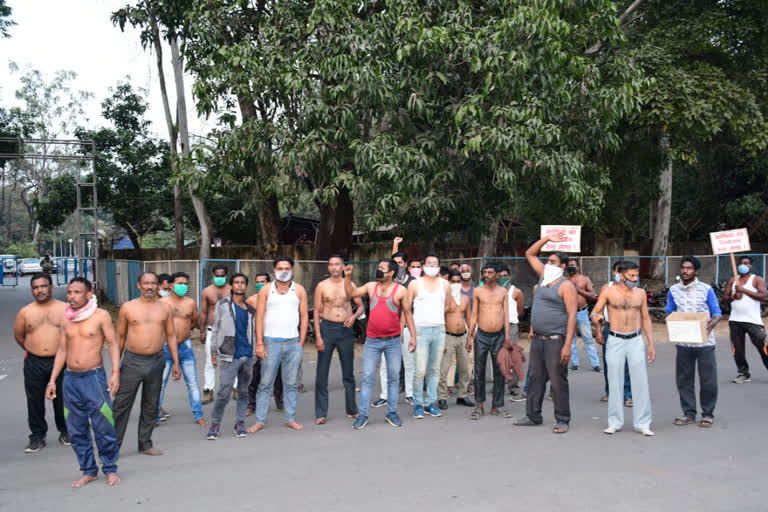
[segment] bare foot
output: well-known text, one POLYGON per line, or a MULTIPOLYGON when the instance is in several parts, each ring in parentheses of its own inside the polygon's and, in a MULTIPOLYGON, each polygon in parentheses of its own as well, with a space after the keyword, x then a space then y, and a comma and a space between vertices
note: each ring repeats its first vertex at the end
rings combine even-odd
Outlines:
POLYGON ((106 481, 108 486, 116 486, 120 484, 120 480, 119 476, 115 473, 110 473, 106 475, 106 481))
POLYGON ((152 456, 158 456, 163 455, 163 452, 157 448, 153 448, 155 447, 139 452, 142 454, 152 456))
POLYGON ((264 428, 264 425, 260 423, 255 423, 255 424, 248 428, 247 431, 249 433, 254 433, 264 428))
POLYGON ((326 423, 326 418, 322 417, 316 419, 316 424, 318 425, 322 425, 326 423))
POLYGON ((291 428, 295 430, 302 430, 304 429, 303 425, 300 424, 295 421, 292 421, 285 424, 286 426, 291 428))
POLYGON ((79 488, 93 481, 98 479, 98 477, 97 476, 89 475, 83 475, 81 478, 73 482, 72 485, 73 488, 79 488))
POLYGON ((350 419, 355 419, 359 417, 359 413, 357 414, 347 414, 346 417, 350 419))
POLYGON ((195 423, 201 426, 207 426, 208 424, 208 422, 204 419, 206 418, 201 418, 197 420, 196 419, 195 423))

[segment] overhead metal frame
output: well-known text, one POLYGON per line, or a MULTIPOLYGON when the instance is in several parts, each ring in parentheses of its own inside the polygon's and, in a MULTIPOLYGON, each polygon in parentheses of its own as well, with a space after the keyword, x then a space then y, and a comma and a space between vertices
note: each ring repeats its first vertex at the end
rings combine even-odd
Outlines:
POLYGON ((76 181, 76 216, 78 229, 75 258, 89 257, 96 260, 99 252, 97 187, 95 163, 96 157, 95 143, 91 140, 86 141, 73 139, 45 139, 14 137, 0 137, 0 144, 16 144, 16 152, 0 152, 0 159, 15 160, 42 160, 89 161, 91 169, 91 181, 82 181, 80 166, 77 168, 76 181), (34 145, 49 145, 90 147, 89 154, 76 155, 66 154, 51 154, 35 152, 34 145), (83 190, 88 188, 92 190, 93 201, 91 206, 84 206, 82 202, 83 190), (93 217, 93 231, 87 230, 84 225, 84 213, 90 213, 93 217), (87 250, 87 242, 92 239, 93 252, 89 254, 87 250))

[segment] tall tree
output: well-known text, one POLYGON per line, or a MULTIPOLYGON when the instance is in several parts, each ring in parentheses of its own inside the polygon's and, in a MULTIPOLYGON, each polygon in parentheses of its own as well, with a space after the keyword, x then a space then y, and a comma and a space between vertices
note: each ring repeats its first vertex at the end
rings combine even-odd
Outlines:
POLYGON ((12 12, 12 8, 6 4, 6 0, 0 0, 0 37, 4 37, 6 38, 10 37, 9 28, 17 24, 14 21, 10 19, 12 12))

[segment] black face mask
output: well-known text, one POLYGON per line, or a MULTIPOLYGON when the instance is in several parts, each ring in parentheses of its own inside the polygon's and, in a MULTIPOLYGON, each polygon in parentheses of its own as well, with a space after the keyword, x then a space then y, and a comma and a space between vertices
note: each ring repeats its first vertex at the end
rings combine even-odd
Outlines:
POLYGON ((380 280, 384 278, 384 273, 382 270, 378 269, 377 269, 375 273, 375 278, 378 280, 380 280))
POLYGON ((577 273, 578 271, 577 267, 573 266, 569 266, 567 267, 566 268, 566 272, 569 274, 573 275, 577 273))

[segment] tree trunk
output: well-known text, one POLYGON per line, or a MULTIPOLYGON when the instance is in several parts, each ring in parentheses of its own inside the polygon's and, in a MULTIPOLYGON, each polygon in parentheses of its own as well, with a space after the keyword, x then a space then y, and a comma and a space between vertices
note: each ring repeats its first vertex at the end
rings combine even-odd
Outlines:
MULTIPOLYGON (((673 163, 668 154, 670 143, 670 137, 668 132, 664 129, 659 142, 659 147, 663 163, 661 171, 660 188, 660 196, 657 203, 656 214, 656 220, 654 228, 652 252, 652 256, 666 256, 668 247, 672 199, 672 183, 673 163)), ((661 258, 653 258, 650 275, 652 279, 665 279, 665 260, 661 258)))
MULTIPOLYGON (((267 252, 271 254, 275 254, 280 242, 279 236, 280 228, 280 215, 279 206, 276 195, 270 192, 264 192, 262 200, 262 207, 258 213, 259 224, 261 231, 262 241, 267 252)), ((246 95, 238 94, 238 102, 242 116, 243 122, 254 121, 259 119, 257 110, 253 100, 246 95)))
MULTIPOLYGON (((178 130, 181 153, 184 157, 189 157, 191 152, 189 140, 189 136, 183 76, 183 65, 177 39, 172 37, 169 42, 171 48, 172 62, 176 87, 178 130)), ((196 194, 192 185, 188 185, 188 191, 201 229, 199 259, 206 259, 210 258, 210 250, 213 234, 212 223, 204 201, 196 194)))
POLYGON ((341 186, 335 207, 327 206, 320 206, 320 224, 315 247, 315 257, 320 260, 327 259, 332 253, 338 253, 346 257, 350 254, 352 241, 354 218, 354 205, 347 187, 341 186))
POLYGON ((498 217, 493 219, 487 232, 482 235, 479 246, 478 257, 487 257, 496 255, 496 249, 499 226, 499 220, 498 217))
MULTIPOLYGON (((178 163, 177 155, 178 135, 177 130, 174 124, 170 106, 164 72, 162 42, 158 24, 153 9, 147 8, 149 22, 152 33, 153 43, 156 55, 156 62, 163 106, 169 138, 169 144, 171 156, 172 168, 173 172, 177 169, 178 163)), ((174 211, 175 245, 179 255, 184 246, 183 188, 178 184, 174 186, 174 211)))

